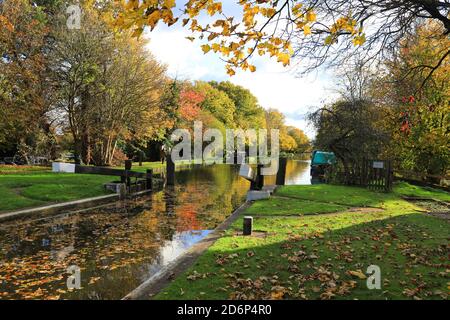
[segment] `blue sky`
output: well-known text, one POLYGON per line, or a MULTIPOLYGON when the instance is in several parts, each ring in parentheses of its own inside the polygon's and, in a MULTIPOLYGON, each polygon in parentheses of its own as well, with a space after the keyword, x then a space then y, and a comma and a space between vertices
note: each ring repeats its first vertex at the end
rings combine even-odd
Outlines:
POLYGON ((334 95, 332 79, 334 75, 330 72, 320 71, 302 78, 295 75, 295 70, 284 67, 275 60, 268 57, 254 57, 252 63, 258 68, 255 73, 240 71, 234 76, 230 77, 226 74, 224 61, 220 60, 220 56, 211 52, 205 55, 200 47, 202 43, 198 41, 192 42, 185 38, 191 35, 190 31, 182 27, 178 22, 175 26, 168 27, 160 23, 153 32, 146 31, 146 37, 150 38, 149 49, 157 59, 168 65, 168 72, 170 76, 188 80, 204 80, 229 81, 247 88, 257 97, 261 106, 265 108, 276 108, 285 114, 288 125, 292 125, 304 130, 309 137, 314 138, 314 132, 304 118, 306 113, 317 108, 325 102, 330 101, 334 95))

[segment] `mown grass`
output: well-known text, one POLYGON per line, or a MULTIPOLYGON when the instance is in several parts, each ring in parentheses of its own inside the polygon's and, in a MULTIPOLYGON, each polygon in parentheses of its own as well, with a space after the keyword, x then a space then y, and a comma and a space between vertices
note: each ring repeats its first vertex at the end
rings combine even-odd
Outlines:
MULTIPOLYGON (((27 208, 49 204, 75 200, 109 194, 104 189, 103 184, 109 182, 118 180, 118 178, 109 176, 71 174, 53 173, 49 167, 33 166, 22 166, 0 165, 0 212, 27 208)), ((166 164, 159 162, 144 162, 140 167, 138 163, 133 163, 132 171, 144 172, 148 169, 164 168, 166 164)), ((189 164, 189 162, 180 161, 175 165, 189 164)), ((115 168, 124 170, 124 166, 116 167, 115 168)))
POLYGON ((310 215, 322 213, 329 213, 343 211, 349 208, 348 206, 339 205, 330 203, 320 202, 275 196, 272 198, 255 202, 246 212, 247 214, 258 215, 291 215, 295 216, 306 215, 310 215))
MULTIPOLYGON (((348 212, 323 215, 304 215, 293 217, 255 215, 254 222, 255 237, 246 237, 239 235, 243 223, 242 218, 238 219, 217 242, 206 251, 188 271, 181 275, 154 298, 159 299, 446 299, 448 295, 448 283, 447 248, 450 231, 449 222, 419 213, 420 208, 400 198, 401 191, 388 194, 370 192, 363 189, 321 185, 323 186, 289 186, 281 188, 275 195, 290 198, 282 200, 276 197, 269 200, 255 203, 244 215, 250 215, 254 213, 289 212, 296 214, 311 202, 323 205, 323 209, 314 206, 314 213, 330 211, 326 204, 328 199, 333 207, 336 203, 349 206, 373 206, 384 210, 361 212, 348 212), (367 269, 371 264, 381 267, 382 290, 368 290, 365 277, 367 269)), ((429 190, 429 198, 442 193, 429 190)), ((399 185, 402 189, 409 186, 399 185)))
POLYGON ((8 211, 54 203, 69 201, 109 194, 104 190, 103 183, 112 181, 116 178, 108 176, 65 174, 46 172, 31 173, 29 172, 25 174, 14 174, 0 175, 0 211, 8 211))
POLYGON ((450 202, 450 193, 443 190, 435 189, 427 187, 422 187, 409 184, 405 182, 400 182, 395 186, 394 191, 397 195, 406 196, 411 196, 429 198, 450 202))

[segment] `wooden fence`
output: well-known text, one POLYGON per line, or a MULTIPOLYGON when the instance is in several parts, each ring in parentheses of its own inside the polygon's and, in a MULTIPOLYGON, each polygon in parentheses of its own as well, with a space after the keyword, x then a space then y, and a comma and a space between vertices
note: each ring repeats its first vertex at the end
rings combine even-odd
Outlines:
POLYGON ((392 162, 389 160, 369 160, 365 159, 356 164, 355 162, 354 166, 350 172, 343 172, 339 170, 339 167, 330 167, 330 170, 326 174, 329 178, 328 182, 332 182, 340 184, 363 186, 375 191, 389 192, 392 190, 393 182, 393 177, 392 162))
POLYGON ((363 185, 372 190, 378 191, 389 192, 392 190, 393 182, 393 175, 392 162, 389 160, 366 160, 363 164, 361 180, 363 185))

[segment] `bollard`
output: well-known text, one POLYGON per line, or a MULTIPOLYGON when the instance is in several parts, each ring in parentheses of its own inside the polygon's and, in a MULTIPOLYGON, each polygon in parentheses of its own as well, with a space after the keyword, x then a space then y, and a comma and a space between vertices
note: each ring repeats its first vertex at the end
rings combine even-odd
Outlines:
POLYGON ((243 222, 243 235, 246 236, 252 235, 253 223, 253 217, 249 216, 245 216, 243 222))

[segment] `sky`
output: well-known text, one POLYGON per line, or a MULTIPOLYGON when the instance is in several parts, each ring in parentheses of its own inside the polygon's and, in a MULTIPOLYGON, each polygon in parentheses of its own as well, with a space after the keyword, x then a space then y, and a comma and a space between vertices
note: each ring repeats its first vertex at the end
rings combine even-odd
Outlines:
POLYGON ((286 124, 295 126, 303 130, 310 138, 314 138, 314 131, 305 118, 306 114, 321 106, 325 102, 329 102, 335 94, 333 90, 333 73, 323 71, 314 73, 302 78, 295 75, 295 70, 284 67, 268 56, 253 58, 252 63, 257 67, 257 71, 253 73, 249 71, 238 71, 236 75, 231 77, 226 74, 225 65, 218 55, 211 52, 205 55, 200 47, 201 43, 197 41, 192 42, 185 38, 192 35, 190 31, 184 28, 179 23, 170 27, 160 24, 151 32, 146 30, 145 37, 150 40, 148 48, 157 59, 167 65, 169 76, 176 77, 181 80, 228 81, 249 89, 258 99, 260 105, 265 108, 276 108, 286 116, 286 124))

